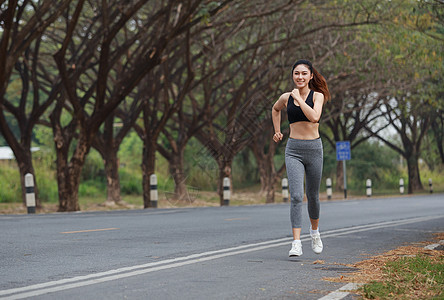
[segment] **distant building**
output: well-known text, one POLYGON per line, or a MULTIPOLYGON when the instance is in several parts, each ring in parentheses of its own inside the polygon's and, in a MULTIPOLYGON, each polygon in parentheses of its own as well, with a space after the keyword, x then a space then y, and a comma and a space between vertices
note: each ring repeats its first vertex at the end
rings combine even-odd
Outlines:
MULTIPOLYGON (((15 157, 11 148, 9 147, 0 147, 0 160, 15 160, 15 157)), ((38 147, 31 147, 31 152, 39 151, 41 149, 38 147)))

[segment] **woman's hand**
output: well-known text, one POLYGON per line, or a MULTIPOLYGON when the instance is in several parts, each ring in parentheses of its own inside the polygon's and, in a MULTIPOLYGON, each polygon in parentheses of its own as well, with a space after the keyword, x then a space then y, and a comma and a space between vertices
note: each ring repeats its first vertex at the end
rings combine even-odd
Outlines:
POLYGON ((283 134, 280 132, 276 132, 273 136, 274 143, 275 141, 276 143, 282 140, 283 138, 283 134))
POLYGON ((299 89, 293 89, 291 93, 291 95, 296 102, 300 105, 301 102, 304 102, 299 92, 299 89))

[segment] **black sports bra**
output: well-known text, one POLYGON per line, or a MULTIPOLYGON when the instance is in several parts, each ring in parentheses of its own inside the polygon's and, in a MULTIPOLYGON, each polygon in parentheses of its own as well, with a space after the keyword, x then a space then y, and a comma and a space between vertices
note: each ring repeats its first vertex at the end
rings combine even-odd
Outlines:
MULTIPOLYGON (((287 108, 287 113, 289 124, 302 121, 306 121, 310 122, 303 112, 300 106, 296 106, 294 103, 294 98, 290 95, 288 99, 287 108)), ((305 102, 312 108, 314 107, 313 96, 314 92, 312 89, 309 93, 305 102)))

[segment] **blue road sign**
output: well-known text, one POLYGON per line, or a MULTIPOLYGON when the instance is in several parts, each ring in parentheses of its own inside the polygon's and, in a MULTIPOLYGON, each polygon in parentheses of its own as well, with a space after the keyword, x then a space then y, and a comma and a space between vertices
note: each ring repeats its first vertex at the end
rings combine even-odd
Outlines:
POLYGON ((350 142, 348 141, 339 141, 341 142, 336 142, 336 153, 337 161, 351 160, 351 157, 350 142))

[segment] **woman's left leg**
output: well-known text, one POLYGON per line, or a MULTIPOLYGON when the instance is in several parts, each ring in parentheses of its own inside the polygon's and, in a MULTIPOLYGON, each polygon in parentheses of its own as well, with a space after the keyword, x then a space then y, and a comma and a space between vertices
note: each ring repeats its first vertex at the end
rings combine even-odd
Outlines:
POLYGON ((322 176, 323 158, 323 153, 322 148, 312 150, 309 161, 306 165, 306 192, 308 204, 308 210, 309 216, 312 222, 313 229, 317 229, 319 219, 320 209, 319 195, 322 176))
POLYGON ((319 225, 320 207, 319 197, 320 185, 322 176, 323 156, 322 143, 321 147, 317 149, 313 149, 311 153, 309 163, 306 164, 306 192, 308 204, 308 211, 310 219, 311 225, 310 232, 312 239, 312 248, 314 252, 318 254, 322 252, 323 248, 322 242, 320 238, 319 229, 319 225))

